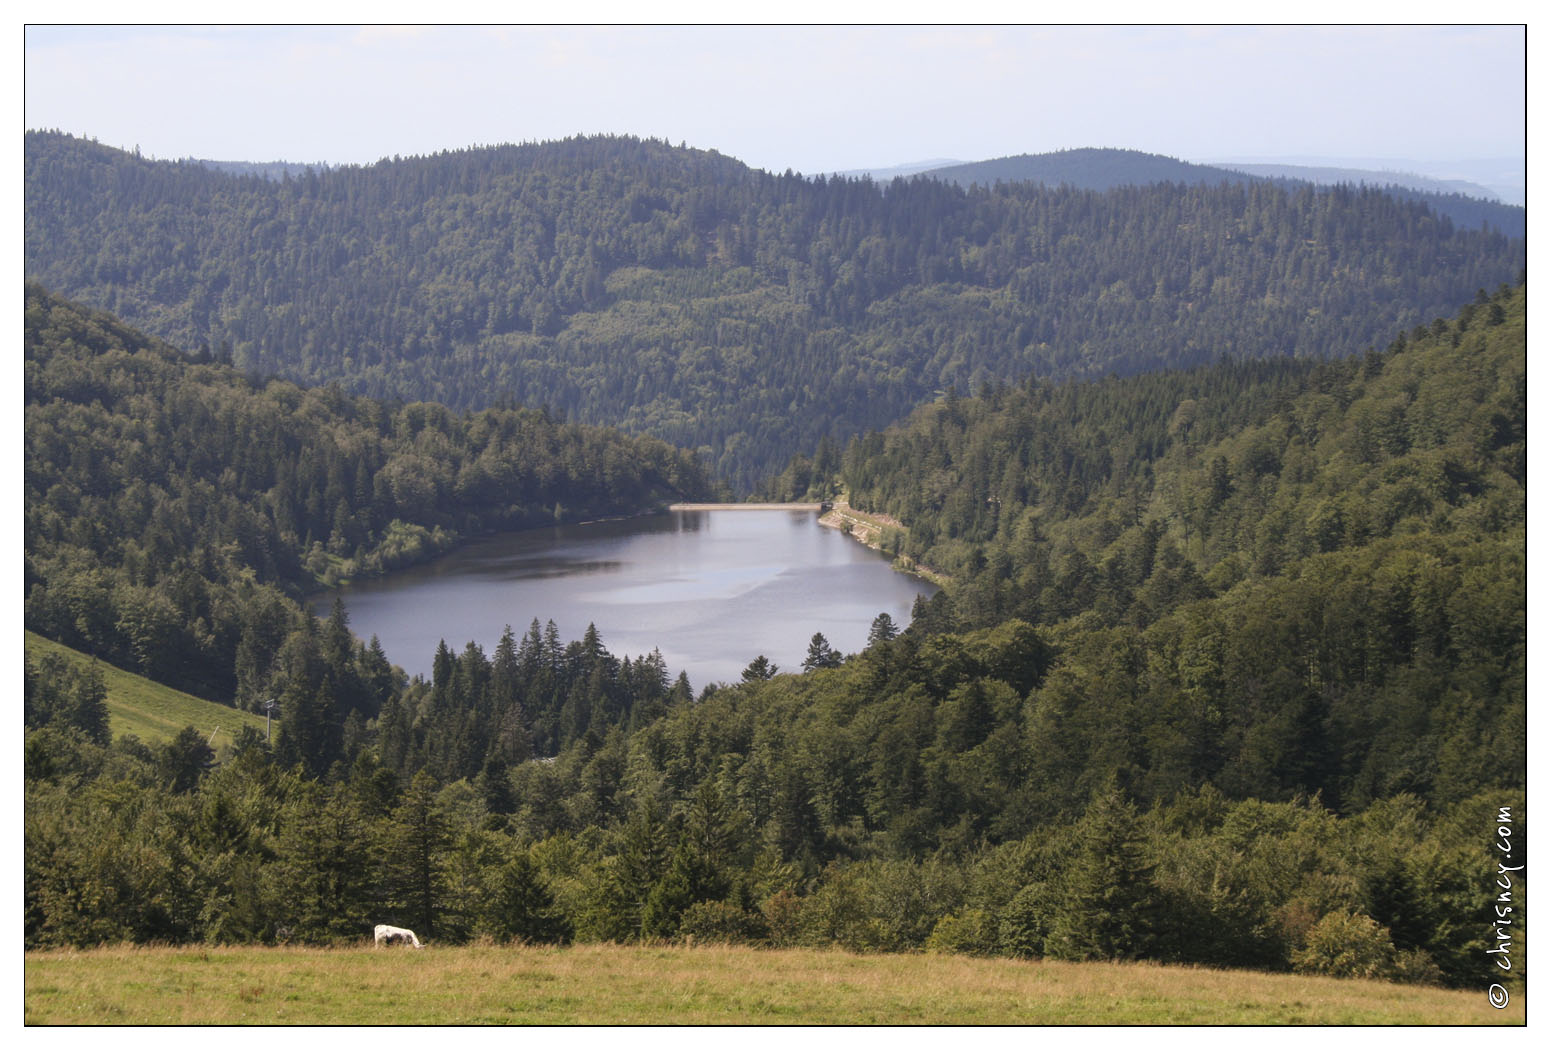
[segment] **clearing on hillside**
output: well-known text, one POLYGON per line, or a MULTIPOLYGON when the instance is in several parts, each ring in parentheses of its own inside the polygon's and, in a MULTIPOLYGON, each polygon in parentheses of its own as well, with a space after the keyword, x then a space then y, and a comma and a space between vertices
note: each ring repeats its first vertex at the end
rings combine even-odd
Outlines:
MULTIPOLYGON (((198 698, 97 660, 106 688, 111 732, 114 738, 131 733, 150 745, 168 742, 189 725, 207 734, 213 733, 211 747, 219 753, 230 745, 237 730, 245 724, 262 731, 266 728, 262 716, 198 698)), ((73 662, 90 663, 94 658, 27 630, 25 634, 25 652, 35 657, 54 652, 73 662)))

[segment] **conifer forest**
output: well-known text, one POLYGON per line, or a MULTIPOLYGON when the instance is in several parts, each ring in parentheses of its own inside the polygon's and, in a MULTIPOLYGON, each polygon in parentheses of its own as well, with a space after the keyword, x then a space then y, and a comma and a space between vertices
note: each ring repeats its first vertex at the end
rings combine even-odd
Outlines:
POLYGON ((25 628, 78 654, 25 657, 25 945, 342 943, 395 923, 432 942, 709 942, 1074 960, 1150 960, 1471 987, 1485 971, 1492 814, 1524 811, 1527 767, 1527 279, 1523 209, 1377 188, 1275 179, 1137 178, 1123 151, 1087 151, 1093 182, 774 175, 715 152, 614 135, 462 150, 356 166, 240 170, 151 159, 55 131, 25 139, 25 628), (803 666, 780 669, 754 651, 737 682, 695 682, 661 655, 616 656, 596 626, 569 639, 545 615, 508 625, 495 646, 447 638, 413 677, 353 629, 343 602, 325 619, 306 600, 340 582, 388 574, 500 532, 656 512, 675 502, 748 499, 844 504, 887 523, 874 541, 884 556, 943 585, 904 622, 880 614, 860 651, 841 653, 815 628, 803 666), (104 664, 248 713, 276 701, 273 737, 248 729, 217 750, 196 727, 155 741, 113 731, 104 664))

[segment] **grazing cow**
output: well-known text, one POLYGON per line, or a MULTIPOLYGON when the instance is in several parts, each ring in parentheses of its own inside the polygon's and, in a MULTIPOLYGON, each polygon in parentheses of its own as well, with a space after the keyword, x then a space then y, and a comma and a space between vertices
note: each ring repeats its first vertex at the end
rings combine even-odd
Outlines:
POLYGON ((412 930, 386 925, 376 925, 374 929, 375 942, 376 946, 399 944, 412 944, 415 949, 423 949, 422 945, 412 930))

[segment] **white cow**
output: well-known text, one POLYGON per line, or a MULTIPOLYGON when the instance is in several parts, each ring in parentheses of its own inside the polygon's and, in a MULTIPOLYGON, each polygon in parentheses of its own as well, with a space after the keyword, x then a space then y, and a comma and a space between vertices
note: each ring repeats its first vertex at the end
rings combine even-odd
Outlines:
POLYGON ((376 925, 374 929, 375 946, 409 943, 416 949, 423 949, 422 945, 412 930, 386 925, 376 925))

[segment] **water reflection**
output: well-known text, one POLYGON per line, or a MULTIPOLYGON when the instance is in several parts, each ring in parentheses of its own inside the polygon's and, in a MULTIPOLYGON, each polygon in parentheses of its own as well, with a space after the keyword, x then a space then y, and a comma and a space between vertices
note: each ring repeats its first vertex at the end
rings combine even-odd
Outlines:
POLYGON ((543 579, 573 575, 604 573, 621 570, 624 564, 616 560, 570 561, 558 563, 538 557, 527 559, 520 559, 510 563, 493 563, 487 566, 472 565, 459 568, 458 572, 490 576, 494 578, 512 580, 543 579))
MULTIPOLYGON (((819 631, 842 653, 861 649, 874 616, 885 611, 903 626, 917 595, 931 595, 933 586, 891 570, 886 561, 835 531, 819 526, 812 511, 680 511, 648 517, 532 530, 479 540, 433 563, 340 589, 356 635, 377 635, 390 659, 411 673, 427 675, 437 643, 444 638, 456 651, 472 638, 490 653, 507 623, 521 634, 532 619, 555 620, 563 640, 578 639, 593 622, 615 656, 637 656, 659 648, 672 671, 686 670, 697 689, 709 681, 735 681, 751 659, 762 654, 786 670, 798 671, 812 634, 819 631)), ((314 609, 326 616, 335 593, 315 596, 314 609)))

